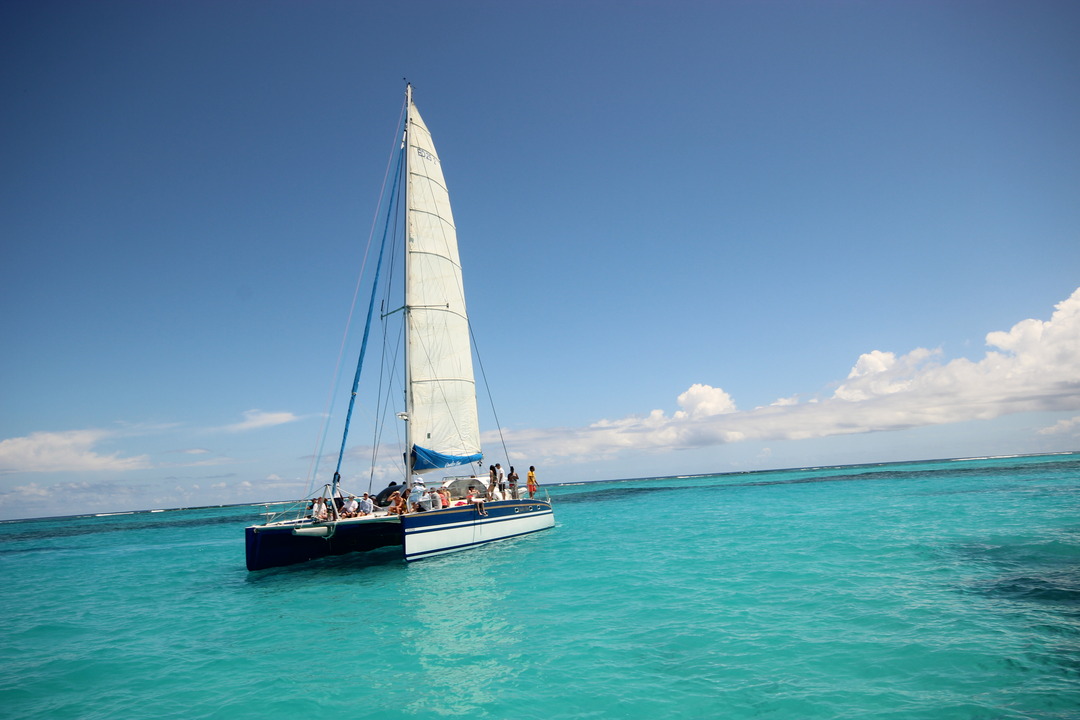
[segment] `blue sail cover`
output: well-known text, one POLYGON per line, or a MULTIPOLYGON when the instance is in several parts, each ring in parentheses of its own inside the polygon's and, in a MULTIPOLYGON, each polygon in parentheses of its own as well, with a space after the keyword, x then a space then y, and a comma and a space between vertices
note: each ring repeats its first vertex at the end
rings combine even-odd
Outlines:
POLYGON ((444 454, 424 448, 418 445, 413 445, 413 471, 421 472, 456 466, 480 461, 483 457, 482 453, 465 456, 457 456, 444 454))

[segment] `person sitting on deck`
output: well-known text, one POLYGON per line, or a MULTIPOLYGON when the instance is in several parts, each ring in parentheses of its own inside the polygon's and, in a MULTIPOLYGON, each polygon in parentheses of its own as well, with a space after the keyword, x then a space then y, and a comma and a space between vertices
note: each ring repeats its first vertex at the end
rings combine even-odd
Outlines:
POLYGON ((399 491, 394 491, 390 496, 390 503, 388 507, 388 514, 404 514, 406 509, 405 500, 399 491))
POLYGON ((394 481, 391 481, 387 487, 376 495, 372 495, 373 502, 376 506, 383 507, 387 507, 389 504, 389 499, 392 492, 402 490, 404 486, 398 484, 394 481))
POLYGON ((478 513, 482 516, 488 516, 484 506, 483 497, 478 495, 476 492, 475 487, 469 486, 466 498, 467 501, 474 504, 478 513))
POLYGON ((350 495, 348 500, 343 504, 343 517, 355 517, 359 508, 359 504, 355 496, 350 495))
POLYGON ((374 504, 368 493, 366 491, 358 503, 358 516, 365 516, 374 513, 374 504))
POLYGON ((437 492, 440 496, 443 508, 451 506, 451 497, 450 493, 448 489, 444 487, 440 487, 437 492))
POLYGON ((444 502, 441 493, 441 488, 439 488, 430 490, 428 494, 430 501, 430 510, 441 510, 444 506, 444 502))
POLYGON ((425 485, 422 480, 414 479, 411 491, 409 507, 414 511, 419 512, 430 510, 430 499, 425 485))
POLYGON ((324 521, 327 519, 327 507, 324 498, 318 497, 313 500, 312 509, 312 516, 315 520, 324 521))

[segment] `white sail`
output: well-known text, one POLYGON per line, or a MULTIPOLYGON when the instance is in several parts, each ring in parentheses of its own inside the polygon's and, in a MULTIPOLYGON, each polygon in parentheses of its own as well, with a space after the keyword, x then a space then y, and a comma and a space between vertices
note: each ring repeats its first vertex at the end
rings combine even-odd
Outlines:
POLYGON ((415 469, 419 472, 477 460, 480 453, 479 430, 469 332, 456 233, 443 171, 429 131, 410 99, 407 157, 408 217, 406 303, 408 311, 409 417, 412 448, 408 452, 422 455, 427 451, 451 458, 415 459, 415 469))

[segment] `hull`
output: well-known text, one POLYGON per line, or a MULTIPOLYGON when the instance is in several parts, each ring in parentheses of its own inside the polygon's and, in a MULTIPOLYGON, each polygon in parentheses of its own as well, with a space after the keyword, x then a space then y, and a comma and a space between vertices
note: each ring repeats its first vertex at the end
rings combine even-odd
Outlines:
POLYGON ((454 507, 442 510, 405 515, 401 519, 401 528, 404 539, 404 560, 412 561, 467 549, 492 542, 522 535, 553 527, 555 522, 550 502, 538 500, 507 500, 486 503, 487 516, 481 516, 474 507, 454 507))
POLYGON ((397 516, 344 520, 335 524, 294 523, 290 522, 247 527, 245 531, 246 547, 247 570, 258 570, 295 564, 314 559, 353 552, 360 552, 402 544, 400 521, 397 516))
POLYGON ((247 569, 252 571, 295 564, 315 559, 354 552, 362 552, 389 546, 402 546, 404 560, 413 561, 461 550, 554 527, 554 517, 550 502, 539 500, 508 500, 486 503, 487 516, 481 516, 473 505, 405 515, 345 520, 336 523, 287 522, 247 527, 245 531, 247 569))

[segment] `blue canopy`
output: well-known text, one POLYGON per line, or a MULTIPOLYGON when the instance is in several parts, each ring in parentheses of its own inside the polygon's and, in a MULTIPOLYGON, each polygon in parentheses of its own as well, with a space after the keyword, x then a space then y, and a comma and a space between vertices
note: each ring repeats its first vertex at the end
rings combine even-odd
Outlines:
POLYGON ((420 472, 461 465, 480 461, 483 457, 482 453, 465 456, 448 455, 424 448, 414 444, 412 454, 414 471, 420 472))

